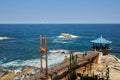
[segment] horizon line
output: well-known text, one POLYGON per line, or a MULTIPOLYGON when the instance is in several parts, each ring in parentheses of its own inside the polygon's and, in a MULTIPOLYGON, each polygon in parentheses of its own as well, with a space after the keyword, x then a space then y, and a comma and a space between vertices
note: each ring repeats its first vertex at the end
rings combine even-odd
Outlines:
POLYGON ((1 24, 120 24, 120 23, 0 23, 1 24))

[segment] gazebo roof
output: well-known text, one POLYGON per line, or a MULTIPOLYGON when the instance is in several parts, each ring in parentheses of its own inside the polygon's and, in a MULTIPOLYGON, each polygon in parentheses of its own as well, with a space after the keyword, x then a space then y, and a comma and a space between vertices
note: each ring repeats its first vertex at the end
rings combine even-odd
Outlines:
POLYGON ((101 37, 91 41, 90 42, 94 43, 105 44, 109 44, 113 42, 108 40, 107 40, 101 36, 101 37))

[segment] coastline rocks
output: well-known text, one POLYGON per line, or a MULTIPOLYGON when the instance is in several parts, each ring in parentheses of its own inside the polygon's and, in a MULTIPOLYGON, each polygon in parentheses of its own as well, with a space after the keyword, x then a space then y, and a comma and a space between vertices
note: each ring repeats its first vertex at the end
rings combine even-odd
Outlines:
POLYGON ((102 56, 101 61, 101 63, 104 63, 109 64, 118 62, 118 59, 113 55, 104 55, 106 56, 102 56))
POLYGON ((76 38, 79 37, 71 34, 65 33, 64 33, 60 33, 62 34, 58 37, 61 38, 76 38))
MULTIPOLYGON (((8 72, 2 76, 0 76, 0 80, 9 80, 7 79, 12 80, 22 80, 29 77, 31 74, 35 74, 35 70, 34 72, 35 68, 33 67, 24 67, 26 68, 21 68, 13 70, 13 72, 8 72)), ((2 73, 3 73, 3 72, 2 71, 2 73)))
POLYGON ((6 69, 2 68, 1 70, 0 68, 0 78, 5 75, 9 73, 10 72, 6 69))
POLYGON ((119 74, 120 76, 120 63, 117 57, 113 55, 107 54, 109 55, 99 55, 100 59, 100 63, 99 64, 95 64, 95 66, 94 70, 96 73, 97 75, 98 73, 101 74, 102 72, 102 75, 106 76, 106 72, 109 67, 109 79, 112 80, 119 80, 120 78, 119 74))

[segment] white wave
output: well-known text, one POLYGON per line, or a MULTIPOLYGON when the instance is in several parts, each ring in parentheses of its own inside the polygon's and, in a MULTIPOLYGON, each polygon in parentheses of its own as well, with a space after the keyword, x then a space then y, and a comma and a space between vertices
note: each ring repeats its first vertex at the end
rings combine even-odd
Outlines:
POLYGON ((114 58, 119 62, 120 62, 120 59, 117 57, 113 55, 114 58))
POLYGON ((49 50, 50 53, 60 53, 58 54, 65 53, 65 54, 69 53, 69 50, 61 50, 57 49, 59 50, 49 50))
POLYGON ((64 44, 67 43, 69 42, 67 42, 60 42, 64 44))
POLYGON ((60 43, 65 44, 71 42, 69 41, 65 41, 68 39, 61 39, 57 38, 55 39, 51 42, 56 43, 60 43))
POLYGON ((4 37, 0 37, 0 41, 1 40, 11 39, 9 37, 5 36, 4 37))
POLYGON ((120 59, 118 59, 118 62, 120 62, 120 59))
POLYGON ((51 42, 55 43, 59 43, 62 42, 58 39, 55 39, 51 42))
POLYGON ((75 40, 68 38, 60 38, 56 37, 58 38, 53 39, 52 43, 61 43, 64 44, 71 43, 75 40))
POLYGON ((72 38, 78 38, 78 36, 74 35, 72 35, 72 38))
POLYGON ((64 38, 64 37, 60 35, 60 36, 57 37, 59 38, 64 38))
POLYGON ((5 59, 6 61, 6 58, 2 58, 1 60, 0 58, 0 65, 5 59))
MULTIPOLYGON (((22 66, 20 67, 25 66, 31 66, 38 67, 39 69, 40 65, 40 59, 38 58, 39 59, 35 59, 23 60, 17 60, 6 63, 1 64, 1 66, 6 67, 19 67, 22 66)), ((55 65, 53 64, 57 64, 63 61, 66 55, 67 57, 68 55, 66 50, 66 54, 55 54, 56 50, 55 51, 53 50, 48 51, 51 53, 48 55, 48 65, 49 67, 55 65)), ((45 67, 45 54, 43 57, 43 67, 45 67)))

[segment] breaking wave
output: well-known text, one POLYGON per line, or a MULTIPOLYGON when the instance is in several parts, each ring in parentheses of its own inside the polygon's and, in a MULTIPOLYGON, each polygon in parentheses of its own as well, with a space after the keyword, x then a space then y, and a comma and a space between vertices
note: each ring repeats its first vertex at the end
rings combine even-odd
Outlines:
POLYGON ((5 36, 4 37, 0 37, 0 41, 1 40, 11 39, 9 37, 5 36))
POLYGON ((55 39, 51 42, 56 43, 60 43, 65 44, 71 42, 66 39, 57 39, 59 38, 55 39))
POLYGON ((5 60, 7 59, 5 58, 1 58, 0 60, 0 64, 1 63, 5 60))
POLYGON ((54 41, 51 42, 56 43, 60 43, 64 44, 71 43, 75 40, 71 39, 65 38, 58 38, 58 37, 52 40, 54 41))
POLYGON ((58 54, 57 53, 61 54, 65 53, 63 54, 67 54, 71 51, 67 50, 62 50, 56 49, 58 50, 49 50, 49 53, 54 53, 58 54))
MULTIPOLYGON (((49 51, 48 60, 48 65, 49 67, 55 65, 53 64, 57 64, 63 61, 65 57, 69 55, 68 52, 70 51, 66 50, 51 50, 49 51), (63 52, 64 52, 64 53, 63 54, 63 52)), ((39 68, 40 66, 40 59, 38 58, 36 59, 22 60, 16 60, 9 62, 1 64, 1 66, 6 67, 20 67, 29 66, 33 66, 39 68)), ((45 54, 43 57, 43 67, 45 67, 45 54)))

